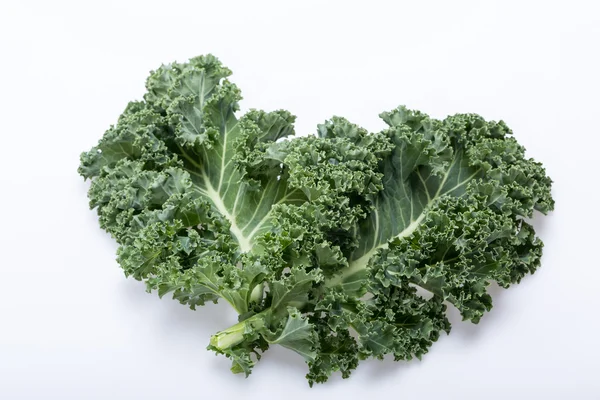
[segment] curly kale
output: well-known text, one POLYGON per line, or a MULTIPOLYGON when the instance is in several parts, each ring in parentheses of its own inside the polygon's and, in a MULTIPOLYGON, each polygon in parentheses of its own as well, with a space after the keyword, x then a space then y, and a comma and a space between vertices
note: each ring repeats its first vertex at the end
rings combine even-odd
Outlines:
POLYGON ((239 89, 226 78, 232 73, 211 55, 191 59, 188 63, 164 65, 149 75, 143 101, 132 102, 95 147, 81 156, 80 174, 90 181, 90 206, 98 211, 100 225, 119 242, 118 260, 127 275, 146 282, 148 290, 170 295, 191 308, 224 299, 239 313, 239 322, 211 337, 209 348, 232 359, 232 372, 249 374, 256 361, 270 345, 278 344, 297 352, 309 363, 308 383, 323 382, 336 370, 346 378, 362 359, 392 354, 396 360, 419 359, 450 325, 445 312, 448 303, 457 308, 465 319, 477 323, 493 304, 486 288, 493 281, 505 288, 538 269, 543 246, 528 221, 536 210, 545 214, 553 209, 551 182, 540 163, 528 158, 504 122, 490 122, 474 114, 459 114, 440 121, 402 107, 380 115, 389 128, 373 134, 337 116, 319 126, 317 136, 294 137, 294 118, 288 111, 251 111, 238 117, 239 89), (432 293, 421 297, 418 288, 432 293))

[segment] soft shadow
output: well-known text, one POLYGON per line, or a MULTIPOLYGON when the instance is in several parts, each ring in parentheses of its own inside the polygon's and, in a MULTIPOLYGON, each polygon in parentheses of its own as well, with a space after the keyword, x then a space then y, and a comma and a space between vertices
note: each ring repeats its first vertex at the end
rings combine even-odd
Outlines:
POLYGON ((133 304, 133 308, 138 309, 143 313, 149 313, 156 326, 156 331, 166 336, 179 335, 192 335, 205 340, 207 345, 211 335, 237 322, 237 314, 225 303, 209 303, 204 306, 197 307, 195 311, 166 295, 161 300, 155 292, 151 293, 146 292, 144 283, 130 279, 126 279, 121 286, 121 293, 126 301, 133 304))
MULTIPOLYGON (((452 336, 461 340, 471 342, 486 335, 485 330, 492 329, 493 321, 500 317, 503 301, 503 293, 507 290, 502 288, 493 281, 488 287, 488 292, 493 298, 494 306, 491 311, 483 316, 480 324, 474 324, 468 321, 463 321, 459 311, 452 305, 447 302, 447 316, 452 326, 452 336)), ((419 368, 423 363, 427 362, 427 354, 423 356, 423 360, 414 359, 409 361, 394 361, 393 355, 387 355, 383 360, 371 359, 361 361, 357 369, 352 375, 367 375, 362 378, 371 381, 388 381, 393 378, 396 383, 400 382, 403 377, 410 368, 419 368)), ((434 343, 430 349, 436 349, 436 343, 434 343)), ((442 334, 441 341, 447 335, 442 334)))
POLYGON ((479 323, 475 324, 469 321, 464 321, 458 309, 446 301, 447 309, 446 314, 452 326, 451 333, 454 337, 459 338, 465 341, 472 341, 482 336, 486 335, 485 330, 492 329, 491 327, 497 319, 501 317, 504 301, 504 295, 507 289, 500 287, 497 283, 492 281, 487 289, 487 293, 492 297, 493 305, 492 309, 488 312, 484 314, 479 323))
POLYGON ((397 384, 404 375, 405 372, 410 368, 414 368, 418 365, 419 361, 417 358, 410 361, 394 361, 393 355, 386 355, 383 360, 375 359, 370 359, 362 361, 359 365, 358 369, 361 374, 366 374, 366 378, 371 381, 383 380, 387 381, 391 378, 395 378, 394 380, 397 384), (360 370, 364 368, 364 372, 360 370))
MULTIPOLYGON (((420 364, 418 360, 394 362, 393 356, 389 355, 382 360, 376 359, 369 359, 360 361, 357 369, 353 370, 350 377, 354 380, 362 380, 366 382, 379 381, 385 381, 391 378, 398 382, 404 374, 407 369, 416 367, 420 364)), ((308 367, 302 357, 284 347, 275 345, 270 348, 263 356, 261 360, 255 368, 254 373, 261 373, 266 370, 273 369, 280 371, 285 371, 287 375, 292 375, 302 379, 308 372, 308 367)), ((338 385, 344 385, 345 380, 342 376, 340 372, 334 372, 324 384, 315 383, 312 390, 318 390, 335 391, 338 385)))
MULTIPOLYGON (((493 308, 482 317, 480 323, 474 324, 468 321, 463 321, 459 311, 451 304, 447 302, 447 315, 449 320, 452 325, 452 334, 458 339, 469 341, 475 340, 479 337, 484 336, 489 329, 493 329, 499 319, 503 318, 506 311, 505 306, 505 300, 506 292, 512 289, 515 285, 505 289, 499 286, 496 282, 492 281, 487 289, 488 294, 492 297, 493 308)), ((551 223, 550 218, 552 211, 549 215, 545 215, 535 210, 532 219, 526 219, 527 222, 533 226, 538 236, 543 236, 548 229, 551 223)), ((528 275, 523 279, 529 279, 528 275)))
POLYGON ((205 337, 208 345, 209 337, 218 331, 237 323, 237 314, 224 301, 217 304, 210 303, 193 310, 177 301, 170 299, 170 301, 165 301, 165 305, 161 308, 160 316, 162 323, 175 327, 179 330, 188 330, 199 333, 199 337, 205 337))
POLYGON ((530 219, 526 219, 526 223, 527 222, 534 227, 536 234, 541 237, 545 235, 547 231, 549 224, 552 223, 551 219, 553 212, 550 212, 547 216, 538 211, 534 211, 533 217, 530 219))
POLYGON ((308 373, 308 367, 302 356, 280 345, 272 345, 264 354, 263 352, 261 359, 257 365, 262 365, 265 367, 275 367, 278 369, 284 369, 292 374, 302 377, 308 373))

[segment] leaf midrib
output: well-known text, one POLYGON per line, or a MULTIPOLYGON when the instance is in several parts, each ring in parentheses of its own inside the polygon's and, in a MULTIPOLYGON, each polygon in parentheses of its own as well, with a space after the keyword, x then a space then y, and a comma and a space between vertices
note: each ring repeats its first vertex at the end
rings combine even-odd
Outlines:
MULTIPOLYGON (((477 169, 467 178, 451 188, 442 193, 442 190, 450 174, 455 163, 459 157, 455 157, 452 162, 441 181, 438 189, 432 198, 430 197, 425 184, 424 186, 428 201, 423 208, 422 211, 416 219, 412 219, 409 225, 399 233, 378 244, 374 244, 372 248, 357 259, 350 261, 349 267, 340 274, 333 277, 326 282, 326 286, 331 287, 335 286, 343 282, 347 278, 363 270, 365 270, 371 257, 379 250, 388 248, 391 240, 409 237, 418 228, 429 211, 438 199, 445 194, 453 191, 463 186, 476 176, 481 170, 477 169)), ((376 221, 376 228, 375 237, 378 237, 379 223, 379 210, 374 210, 376 221)), ((424 183, 421 177, 421 181, 424 183)))
MULTIPOLYGON (((246 223, 244 227, 239 226, 235 217, 233 210, 229 210, 220 194, 214 187, 204 169, 180 146, 178 146, 182 155, 197 169, 202 172, 199 173, 195 171, 187 169, 188 172, 199 177, 202 181, 205 187, 197 187, 196 190, 203 195, 209 198, 211 202, 220 214, 224 216, 230 223, 230 230, 240 247, 241 252, 251 252, 253 245, 253 239, 263 226, 269 221, 272 212, 273 206, 284 202, 293 196, 299 189, 295 189, 283 195, 279 200, 274 203, 266 214, 260 218, 256 225, 252 225, 253 218, 246 223), (248 234, 244 234, 244 230, 250 226, 254 226, 248 234)), ((236 201, 233 206, 237 207, 237 201, 240 196, 242 186, 240 183, 236 195, 236 201)), ((259 202, 257 209, 261 206, 259 202)))

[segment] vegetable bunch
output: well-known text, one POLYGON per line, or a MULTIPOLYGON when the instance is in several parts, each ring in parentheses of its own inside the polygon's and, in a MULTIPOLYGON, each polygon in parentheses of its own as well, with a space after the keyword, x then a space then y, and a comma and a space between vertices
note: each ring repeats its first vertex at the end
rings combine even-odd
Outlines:
POLYGON ((90 206, 98 211, 100 225, 119 242, 118 261, 127 275, 146 282, 148 290, 171 296, 192 308, 223 299, 238 312, 240 322, 213 335, 208 348, 232 359, 232 372, 249 374, 262 353, 276 343, 300 354, 308 364, 308 383, 326 381, 335 370, 347 378, 362 359, 390 354, 397 360, 419 359, 450 325, 445 312, 448 303, 457 308, 465 319, 475 323, 493 306, 486 288, 493 281, 506 288, 539 268, 543 245, 528 222, 535 210, 545 213, 553 209, 551 182, 540 163, 528 158, 505 123, 488 121, 475 114, 457 114, 440 121, 402 107, 380 114, 388 127, 374 134, 337 116, 318 126, 317 136, 294 137, 294 117, 287 111, 237 113, 240 90, 226 78, 232 73, 210 54, 192 59, 188 63, 163 65, 149 76, 143 101, 133 101, 95 147, 81 156, 80 174, 91 181, 89 192, 90 206))

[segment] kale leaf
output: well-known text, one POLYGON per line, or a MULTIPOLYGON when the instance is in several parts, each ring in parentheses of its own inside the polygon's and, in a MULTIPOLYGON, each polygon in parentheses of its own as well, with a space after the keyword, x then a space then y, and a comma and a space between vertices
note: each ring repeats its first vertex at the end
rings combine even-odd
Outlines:
POLYGON ((100 225, 119 242, 118 260, 127 275, 146 282, 147 290, 169 295, 192 308, 223 299, 239 313, 239 322, 211 337, 209 348, 232 359, 232 372, 249 374, 262 353, 276 343, 296 352, 309 363, 308 383, 323 382, 336 370, 346 378, 362 359, 392 354, 396 360, 419 359, 450 325, 445 313, 448 303, 457 308, 465 319, 477 323, 493 304, 486 288, 493 281, 505 288, 538 269, 543 245, 528 222, 536 210, 545 214, 554 209, 550 181, 540 163, 528 158, 504 122, 490 122, 475 114, 457 114, 440 121, 402 107, 380 115, 389 128, 373 134, 337 116, 318 126, 317 136, 294 136, 294 116, 283 110, 268 112, 252 110, 239 117, 240 90, 226 78, 232 73, 211 55, 192 58, 188 63, 163 65, 148 77, 144 100, 132 102, 95 147, 81 156, 80 174, 91 181, 89 192, 90 206, 98 211, 100 225))

